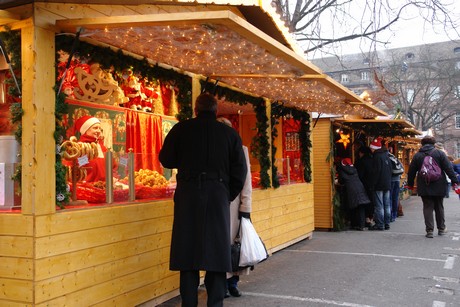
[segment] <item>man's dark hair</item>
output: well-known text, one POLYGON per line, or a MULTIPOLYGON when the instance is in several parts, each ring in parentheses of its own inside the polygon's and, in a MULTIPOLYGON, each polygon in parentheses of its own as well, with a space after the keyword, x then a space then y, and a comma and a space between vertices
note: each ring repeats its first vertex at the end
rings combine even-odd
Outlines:
POLYGON ((217 113, 217 99, 212 95, 208 93, 201 93, 196 99, 195 109, 195 113, 198 114, 201 112, 210 112, 217 113))
POLYGON ((421 144, 423 145, 428 144, 433 144, 433 146, 436 142, 435 138, 432 136, 426 136, 421 140, 421 144))

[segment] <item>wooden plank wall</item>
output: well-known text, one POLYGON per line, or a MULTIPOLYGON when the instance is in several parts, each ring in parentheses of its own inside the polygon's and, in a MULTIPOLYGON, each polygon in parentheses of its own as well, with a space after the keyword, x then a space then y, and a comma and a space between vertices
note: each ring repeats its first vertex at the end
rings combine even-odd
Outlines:
POLYGON ((33 217, 14 213, 0 213, 0 306, 32 306, 33 300, 33 274, 34 270, 33 255, 33 217))
POLYGON ((312 131, 313 155, 313 171, 314 193, 314 203, 315 211, 314 220, 316 229, 333 229, 333 221, 332 217, 333 211, 332 202, 331 179, 331 164, 326 160, 330 151, 330 135, 331 123, 329 119, 319 119, 312 131))
POLYGON ((278 189, 256 190, 253 191, 253 211, 251 215, 256 230, 264 242, 269 253, 272 253, 311 236, 314 229, 313 187, 312 184, 302 183, 282 186, 278 189))
MULTIPOLYGON (((16 214, 2 214, 0 228, 0 279, 1 283, 0 305, 17 306, 87 306, 92 305, 133 306, 168 294, 177 290, 179 282, 177 273, 169 271, 169 253, 173 215, 172 199, 150 203, 99 207, 90 209, 72 210, 64 210, 54 214, 35 217, 35 242, 33 236, 34 223, 32 218, 16 214)), ((310 236, 314 229, 313 188, 312 184, 295 184, 287 186, 282 186, 278 189, 254 190, 253 201, 254 210, 252 216, 255 226, 270 253, 274 252, 310 236)))
POLYGON ((177 274, 169 271, 169 252, 173 215, 173 207, 172 200, 149 203, 120 206, 105 206, 92 209, 65 211, 52 215, 40 216, 36 218, 35 256, 36 260, 35 281, 35 306, 86 306, 99 304, 114 306, 133 306, 177 289, 179 283, 177 274))

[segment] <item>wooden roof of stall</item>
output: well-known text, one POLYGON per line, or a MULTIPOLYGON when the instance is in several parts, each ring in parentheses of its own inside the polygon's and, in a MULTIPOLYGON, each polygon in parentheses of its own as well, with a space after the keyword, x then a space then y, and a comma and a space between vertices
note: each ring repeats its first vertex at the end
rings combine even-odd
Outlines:
POLYGON ((334 124, 357 131, 360 131, 370 136, 395 137, 414 137, 422 134, 420 131, 416 130, 414 126, 409 122, 403 119, 349 119, 339 118, 337 119, 333 119, 334 124))
MULTIPOLYGON (((372 118, 386 113, 365 101, 342 85, 325 74, 296 51, 283 34, 275 39, 273 33, 278 32, 273 29, 262 31, 262 24, 255 26, 242 17, 229 10, 211 10, 209 11, 123 15, 91 18, 63 18, 55 22, 58 31, 75 34, 81 29, 80 38, 94 44, 109 46, 143 57, 154 63, 160 63, 177 68, 185 73, 191 73, 201 75, 251 94, 282 102, 287 106, 306 110, 342 114, 352 114, 367 118, 372 118)), ((238 5, 247 13, 250 6, 253 15, 262 8, 249 1, 253 6, 238 5)), ((171 1, 151 1, 157 3, 172 5, 171 1)), ((234 1, 228 0, 224 2, 231 6, 234 1)), ((191 5, 196 2, 179 1, 191 5)), ((70 1, 49 1, 53 2, 72 2, 70 1)), ((271 23, 267 19, 264 24, 271 23)), ((176 6, 178 1, 173 1, 176 6)))

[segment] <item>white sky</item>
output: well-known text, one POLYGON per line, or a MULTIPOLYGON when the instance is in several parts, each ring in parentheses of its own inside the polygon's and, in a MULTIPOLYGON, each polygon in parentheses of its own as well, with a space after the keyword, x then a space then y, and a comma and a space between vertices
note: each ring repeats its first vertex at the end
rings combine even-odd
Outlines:
MULTIPOLYGON (((460 39, 459 33, 457 33, 453 30, 447 31, 440 25, 433 25, 429 23, 421 16, 419 11, 412 10, 407 16, 406 20, 400 20, 388 31, 382 32, 378 34, 378 38, 389 43, 385 45, 381 44, 376 46, 377 51, 385 48, 390 49, 423 44, 447 41, 454 39, 460 39)), ((348 42, 343 42, 333 50, 329 48, 329 52, 336 54, 349 54, 358 53, 364 51, 369 51, 369 41, 366 39, 358 39, 348 42)), ((457 29, 460 31, 460 0, 446 0, 443 2, 450 3, 446 8, 451 12, 451 15, 456 21, 459 26, 457 29)), ((309 59, 328 56, 332 54, 321 54, 318 52, 315 54, 310 54, 307 56, 309 59)), ((360 2, 355 0, 355 3, 360 2)))

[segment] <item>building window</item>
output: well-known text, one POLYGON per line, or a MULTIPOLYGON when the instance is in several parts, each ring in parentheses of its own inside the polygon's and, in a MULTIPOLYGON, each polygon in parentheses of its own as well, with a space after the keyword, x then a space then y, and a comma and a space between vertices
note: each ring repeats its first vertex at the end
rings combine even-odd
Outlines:
POLYGON ((411 59, 415 58, 415 57, 414 53, 410 52, 408 54, 407 52, 405 56, 406 58, 407 59, 411 59))
POLYGON ((455 97, 459 99, 460 99, 460 85, 457 85, 456 88, 455 93, 455 97))
POLYGON ((342 74, 341 77, 341 82, 344 83, 348 82, 349 80, 348 75, 346 74, 342 74))
POLYGON ((363 61, 364 66, 365 65, 369 65, 370 63, 370 59, 369 58, 365 58, 363 61))
POLYGON ((368 71, 365 71, 361 72, 361 80, 369 80, 369 73, 368 71))
POLYGON ((440 130, 441 128, 441 117, 439 113, 436 113, 433 117, 434 129, 436 130, 440 130))
POLYGON ((456 129, 460 129, 460 112, 456 112, 455 117, 455 127, 456 129))
POLYGON ((455 67, 456 70, 460 70, 460 61, 457 61, 455 67))
POLYGON ((438 100, 440 98, 439 91, 439 87, 430 87, 429 100, 432 101, 438 100))
POLYGON ((408 89, 407 92, 407 102, 412 103, 414 99, 414 97, 415 91, 412 89, 408 89))
POLYGON ((454 54, 460 54, 460 47, 455 47, 454 50, 454 54))

